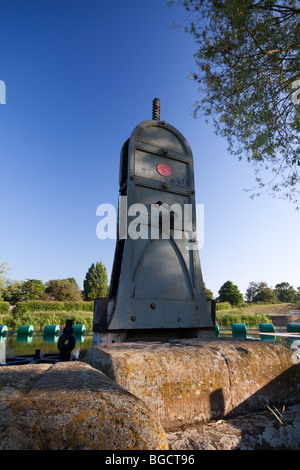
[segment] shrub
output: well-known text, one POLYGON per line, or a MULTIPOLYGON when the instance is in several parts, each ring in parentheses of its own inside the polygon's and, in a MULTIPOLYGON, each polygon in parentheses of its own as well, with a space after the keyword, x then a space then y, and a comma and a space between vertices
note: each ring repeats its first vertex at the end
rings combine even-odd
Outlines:
POLYGON ((216 303, 216 311, 227 309, 231 309, 232 308, 230 303, 228 302, 218 302, 220 303, 216 303))
POLYGON ((8 314, 4 315, 0 315, 0 324, 2 325, 6 325, 10 331, 11 328, 11 330, 15 328, 14 320, 12 315, 8 314))
POLYGON ((0 301, 0 314, 8 314, 9 312, 10 305, 9 302, 5 301, 0 301))
POLYGON ((85 279, 83 283, 84 291, 84 298, 87 300, 92 300, 96 299, 100 297, 104 297, 107 295, 109 286, 108 285, 108 281, 106 269, 105 265, 101 262, 97 262, 92 264, 87 273, 85 279))
POLYGON ((79 302, 83 301, 80 289, 77 283, 72 277, 68 279, 61 279, 51 280, 46 283, 46 288, 45 293, 48 297, 49 300, 56 301, 62 301, 79 302))
POLYGON ((92 312, 94 307, 94 301, 88 302, 64 302, 42 301, 29 301, 27 302, 20 302, 16 304, 15 315, 18 315, 19 313, 32 312, 36 312, 57 311, 55 312, 63 311, 68 312, 77 311, 81 311, 92 312))
POLYGON ((224 328, 231 328, 233 323, 245 323, 248 328, 258 328, 260 323, 271 323, 272 321, 270 315, 261 314, 233 313, 216 313, 216 323, 218 323, 219 327, 224 328))

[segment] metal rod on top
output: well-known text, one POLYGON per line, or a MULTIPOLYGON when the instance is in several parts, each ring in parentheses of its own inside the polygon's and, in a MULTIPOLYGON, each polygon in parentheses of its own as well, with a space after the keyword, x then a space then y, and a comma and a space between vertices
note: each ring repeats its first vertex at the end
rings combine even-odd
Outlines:
POLYGON ((152 105, 152 119, 155 120, 160 120, 160 99, 156 98, 154 98, 152 105))

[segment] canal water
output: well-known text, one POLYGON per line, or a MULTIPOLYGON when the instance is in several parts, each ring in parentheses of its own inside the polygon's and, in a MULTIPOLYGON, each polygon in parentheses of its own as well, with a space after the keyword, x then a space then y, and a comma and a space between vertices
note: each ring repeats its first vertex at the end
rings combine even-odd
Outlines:
MULTIPOLYGON (((30 335, 18 335, 9 333, 7 336, 0 336, 0 363, 5 365, 6 358, 23 355, 34 354, 37 349, 40 350, 40 354, 51 353, 58 354, 59 352, 57 345, 59 335, 51 336, 46 336, 43 334, 34 333, 30 335)), ((87 351, 92 345, 92 333, 85 333, 82 335, 75 335, 76 339, 75 347, 72 352, 72 354, 75 358, 84 360, 87 355, 87 351)))

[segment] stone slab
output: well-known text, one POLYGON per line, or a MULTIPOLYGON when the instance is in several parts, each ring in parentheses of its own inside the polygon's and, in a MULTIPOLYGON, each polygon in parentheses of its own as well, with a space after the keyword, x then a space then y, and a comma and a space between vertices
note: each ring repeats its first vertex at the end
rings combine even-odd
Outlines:
POLYGON ((225 420, 212 421, 201 425, 195 425, 178 429, 174 431, 167 432, 167 436, 170 450, 179 450, 183 451, 200 450, 300 450, 300 404, 291 405, 291 406, 267 409, 265 411, 255 412, 225 420))
POLYGON ((0 367, 0 450, 6 450, 155 450, 168 449, 168 443, 163 429, 151 410, 140 400, 100 372, 84 362, 61 362, 54 365, 42 364, 0 367))
POLYGON ((175 429, 184 424, 195 424, 222 418, 229 415, 239 415, 257 409, 265 409, 268 404, 294 403, 300 401, 300 365, 295 363, 292 350, 281 344, 243 339, 218 339, 212 340, 187 339, 170 342, 153 342, 115 343, 105 347, 97 346, 88 350, 88 362, 95 368, 101 371, 147 404, 154 412, 165 430, 175 429))

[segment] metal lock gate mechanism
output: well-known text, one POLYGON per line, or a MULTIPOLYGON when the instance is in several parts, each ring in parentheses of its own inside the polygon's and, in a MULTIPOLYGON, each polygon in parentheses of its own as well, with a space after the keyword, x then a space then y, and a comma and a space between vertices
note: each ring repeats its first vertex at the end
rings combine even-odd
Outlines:
POLYGON ((193 157, 189 144, 179 131, 169 124, 160 120, 160 101, 156 98, 153 102, 153 111, 152 120, 144 121, 135 128, 121 149, 119 182, 120 189, 116 245, 108 297, 96 299, 94 307, 93 334, 93 344, 102 344, 134 338, 167 337, 209 337, 214 335, 214 303, 206 301, 196 237, 196 212, 193 161, 193 157), (135 217, 132 221, 129 216, 135 217))

